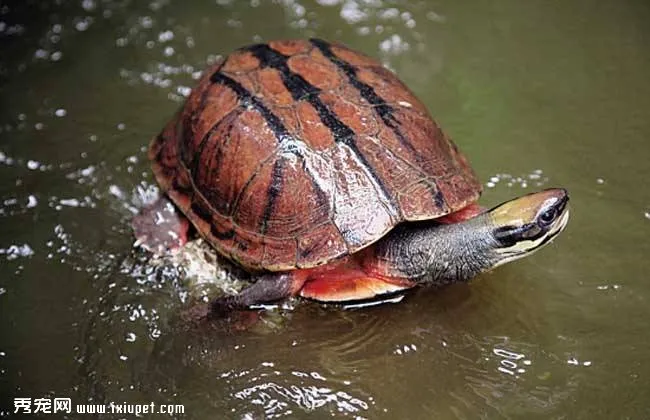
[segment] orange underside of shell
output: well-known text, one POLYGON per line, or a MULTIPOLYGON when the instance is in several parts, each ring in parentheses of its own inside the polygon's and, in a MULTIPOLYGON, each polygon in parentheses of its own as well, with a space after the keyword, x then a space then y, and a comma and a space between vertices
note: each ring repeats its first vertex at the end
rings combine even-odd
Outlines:
POLYGON ((294 272, 294 288, 299 296, 325 302, 340 302, 370 299, 383 295, 394 293, 414 287, 416 283, 405 279, 391 278, 367 272, 354 256, 349 256, 339 263, 311 269, 298 270, 294 272))

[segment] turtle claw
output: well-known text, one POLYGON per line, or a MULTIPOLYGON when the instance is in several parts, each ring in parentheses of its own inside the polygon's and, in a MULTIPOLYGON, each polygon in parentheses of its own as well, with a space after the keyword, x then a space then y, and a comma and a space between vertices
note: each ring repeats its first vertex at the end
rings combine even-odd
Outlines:
POLYGON ((141 247, 156 254, 162 254, 180 248, 187 242, 189 226, 188 220, 181 214, 176 209, 166 197, 163 197, 152 204, 142 209, 132 220, 132 225, 136 239, 132 247, 141 247))
POLYGON ((132 246, 134 247, 132 248, 137 248, 144 244, 146 242, 147 238, 146 236, 142 236, 144 237, 137 238, 134 242, 132 246))

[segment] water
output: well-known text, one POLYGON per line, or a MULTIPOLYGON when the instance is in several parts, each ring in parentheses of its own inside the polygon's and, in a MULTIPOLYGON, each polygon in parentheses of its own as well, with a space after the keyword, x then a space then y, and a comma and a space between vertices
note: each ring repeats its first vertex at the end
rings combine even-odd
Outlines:
MULTIPOLYGON (((12 415, 15 397, 45 398, 70 397, 74 403, 184 404, 183 418, 341 417, 380 418, 649 418, 646 399, 650 381, 647 326, 650 214, 650 146, 650 50, 650 9, 645 2, 539 1, 476 2, 342 1, 196 1, 190 7, 177 0, 5 2, 0 7, 0 370, 0 415, 12 415), (342 42, 379 58, 414 90, 469 157, 486 186, 483 203, 488 206, 546 186, 564 186, 571 192, 572 218, 564 235, 533 257, 501 268, 468 285, 414 292, 398 303, 349 311, 304 303, 269 313, 244 332, 218 325, 190 328, 179 318, 195 291, 172 264, 152 261, 147 254, 131 249, 129 219, 153 183, 143 149, 183 101, 202 68, 235 47, 264 39, 316 36, 342 42)), ((235 284, 214 268, 225 286, 235 284)))

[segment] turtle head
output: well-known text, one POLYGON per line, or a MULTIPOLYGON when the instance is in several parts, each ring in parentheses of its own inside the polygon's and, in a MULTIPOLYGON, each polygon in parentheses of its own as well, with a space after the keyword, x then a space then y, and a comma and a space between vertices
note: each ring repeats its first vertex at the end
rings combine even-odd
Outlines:
POLYGON ((493 267, 495 267, 528 255, 544 246, 555 238, 564 228, 568 221, 569 213, 568 202, 569 198, 566 190, 557 188, 542 191, 523 196, 504 203, 487 212, 496 244, 495 251, 496 260, 493 267))
POLYGON ((380 266, 383 276, 409 279, 413 281, 440 285, 468 280, 481 273, 503 264, 529 255, 549 242, 562 231, 568 220, 568 195, 564 189, 549 189, 514 199, 473 217, 454 222, 427 222, 400 225, 367 251, 371 258, 365 262, 375 269, 380 266))

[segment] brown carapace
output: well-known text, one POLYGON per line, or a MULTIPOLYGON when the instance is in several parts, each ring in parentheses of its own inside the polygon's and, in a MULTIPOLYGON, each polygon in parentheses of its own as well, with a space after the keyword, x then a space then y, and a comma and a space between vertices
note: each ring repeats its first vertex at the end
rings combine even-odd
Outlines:
POLYGON ((439 218, 464 208, 478 199, 482 187, 465 158, 431 118, 424 106, 396 76, 375 60, 338 44, 314 39, 270 42, 241 48, 207 70, 179 113, 151 143, 150 152, 155 176, 164 191, 204 237, 217 251, 248 269, 272 271, 285 271, 319 266, 367 247, 401 222, 439 218))

